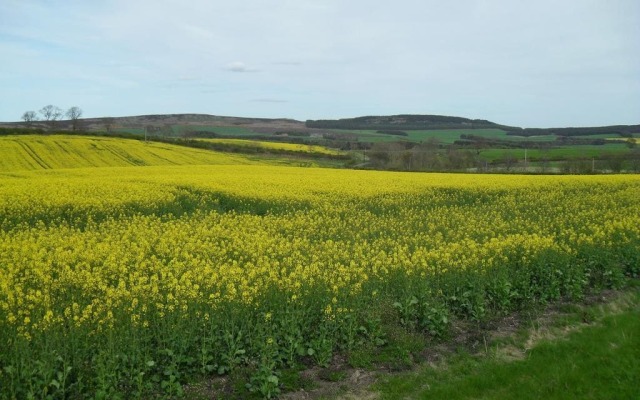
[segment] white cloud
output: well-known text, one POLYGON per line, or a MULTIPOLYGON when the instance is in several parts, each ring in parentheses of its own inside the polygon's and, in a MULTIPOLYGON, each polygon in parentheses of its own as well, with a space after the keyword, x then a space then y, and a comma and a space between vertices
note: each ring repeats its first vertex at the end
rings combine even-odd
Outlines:
POLYGON ((248 68, 247 67, 243 62, 237 61, 227 64, 227 69, 233 72, 246 72, 248 68))
POLYGON ((248 66, 243 62, 239 61, 235 61, 227 64, 226 69, 232 72, 236 72, 240 73, 247 72, 251 72, 256 71, 255 69, 251 68, 248 66))

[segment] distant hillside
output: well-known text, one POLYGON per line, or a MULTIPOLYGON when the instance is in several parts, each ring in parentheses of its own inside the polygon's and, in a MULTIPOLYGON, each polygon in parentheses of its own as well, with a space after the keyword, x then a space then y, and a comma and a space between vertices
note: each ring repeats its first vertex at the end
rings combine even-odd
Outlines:
POLYGON ((515 128, 505 129, 508 135, 524 136, 528 137, 533 136, 554 135, 561 136, 580 136, 609 135, 616 134, 622 137, 631 137, 635 134, 640 133, 640 125, 612 125, 614 126, 591 127, 578 127, 556 128, 539 129, 537 128, 515 128))
MULTIPOLYGON (((275 119, 234 117, 203 114, 152 114, 146 115, 115 117, 85 118, 80 120, 80 129, 90 131, 101 131, 113 129, 128 128, 141 129, 148 126, 159 128, 165 126, 191 126, 196 128, 200 126, 215 127, 227 127, 231 126, 244 127, 258 131, 301 130, 306 130, 304 122, 292 119, 280 118, 275 119)), ((71 120, 60 120, 51 125, 43 121, 35 121, 27 126, 42 129, 50 129, 52 125, 55 130, 72 130, 71 120)), ((0 123, 0 127, 8 128, 23 127, 28 125, 21 122, 0 123)))
POLYGON ((462 130, 485 129, 499 129, 505 131, 507 135, 520 136, 543 136, 547 135, 568 136, 584 136, 610 134, 618 135, 622 137, 631 137, 635 134, 640 133, 640 125, 619 125, 595 127, 534 128, 522 128, 498 124, 487 120, 437 115, 394 115, 390 116, 369 116, 332 120, 308 120, 305 124, 307 128, 324 129, 365 130, 376 130, 381 133, 400 132, 407 130, 442 130, 451 129, 462 130))
MULTIPOLYGON (((146 115, 119 117, 113 118, 113 122, 119 125, 130 126, 159 125, 167 124, 174 125, 187 125, 226 126, 294 126, 299 127, 303 126, 303 122, 290 119, 281 118, 275 119, 220 116, 204 114, 155 114, 153 115, 146 115)), ((105 118, 84 119, 84 122, 92 124, 104 124, 105 118)))
MULTIPOLYGON (((438 115, 414 115, 406 114, 386 116, 366 116, 353 118, 299 121, 294 119, 280 118, 271 119, 222 116, 203 114, 153 114, 135 116, 92 118, 81 119, 78 127, 79 131, 96 132, 127 132, 141 134, 147 132, 162 136, 217 137, 228 137, 241 136, 263 140, 277 136, 281 138, 302 137, 319 137, 330 138, 334 135, 351 135, 343 132, 327 132, 333 130, 365 130, 393 136, 412 136, 403 131, 472 130, 499 130, 507 133, 507 135, 524 137, 553 135, 561 136, 617 135, 621 137, 631 137, 640 133, 640 125, 618 125, 595 127, 525 128, 504 125, 487 120, 438 115)), ((52 124, 40 120, 29 124, 21 122, 0 123, 0 129, 27 128, 44 132, 63 131, 72 131, 72 124, 67 119, 52 124)), ((349 140, 346 136, 341 139, 349 140)))
POLYGON ((304 124, 309 128, 336 129, 359 130, 428 130, 451 129, 517 129, 517 128, 500 125, 486 120, 448 116, 434 115, 394 115, 390 116, 369 116, 332 120, 309 120, 304 124))

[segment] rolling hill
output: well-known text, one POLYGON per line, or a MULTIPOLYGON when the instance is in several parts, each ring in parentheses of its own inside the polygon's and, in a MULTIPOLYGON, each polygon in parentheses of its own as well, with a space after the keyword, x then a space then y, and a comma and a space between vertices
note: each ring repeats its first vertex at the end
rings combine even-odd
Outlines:
POLYGON ((155 142, 144 142, 137 140, 114 138, 61 135, 41 136, 35 135, 0 137, 0 172, 20 170, 31 170, 69 168, 180 165, 213 165, 254 164, 262 162, 242 155, 224 153, 155 142))
MULTIPOLYGON (((472 119, 460 117, 424 114, 405 114, 381 116, 367 116, 351 118, 301 121, 287 118, 253 118, 222 116, 203 114, 153 114, 133 116, 94 118, 84 118, 79 121, 79 130, 89 132, 125 133, 140 135, 147 134, 164 137, 214 137, 229 138, 240 137, 248 139, 305 142, 315 139, 322 138, 330 140, 349 141, 357 140, 366 142, 387 141, 405 141, 420 142, 432 132, 440 139, 450 142, 459 139, 461 134, 485 135, 482 132, 496 132, 514 139, 556 137, 606 136, 631 138, 640 134, 640 125, 618 125, 595 127, 562 127, 538 128, 509 126, 482 119, 472 119)), ((71 121, 64 120, 53 123, 38 121, 28 124, 17 122, 0 122, 0 128, 7 130, 28 128, 35 131, 48 132, 73 130, 71 121)))

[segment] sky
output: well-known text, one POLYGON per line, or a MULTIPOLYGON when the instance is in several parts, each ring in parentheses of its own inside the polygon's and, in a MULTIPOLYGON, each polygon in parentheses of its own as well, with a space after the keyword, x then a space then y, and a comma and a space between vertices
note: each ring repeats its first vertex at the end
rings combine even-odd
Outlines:
POLYGON ((0 121, 18 121, 24 112, 52 104, 65 110, 76 105, 89 117, 176 113, 198 113, 244 117, 311 119, 345 118, 368 115, 433 114, 485 119, 508 125, 530 127, 594 126, 640 123, 640 0, 436 0, 226 0, 0 0, 0 121))

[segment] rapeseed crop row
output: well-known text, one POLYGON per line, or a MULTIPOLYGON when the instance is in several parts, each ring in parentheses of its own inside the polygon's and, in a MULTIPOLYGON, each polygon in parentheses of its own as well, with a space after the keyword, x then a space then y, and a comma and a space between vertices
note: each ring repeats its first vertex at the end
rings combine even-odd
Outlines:
POLYGON ((61 135, 47 136, 28 135, 24 136, 10 136, 0 137, 0 172, 12 172, 18 170, 31 170, 94 167, 113 167, 163 165, 194 165, 207 164, 211 165, 224 164, 255 164, 256 162, 239 155, 233 155, 183 147, 162 143, 102 137, 92 137, 61 135))
POLYGON ((320 145, 301 144, 281 142, 258 141, 254 140, 240 139, 216 138, 205 138, 196 140, 208 143, 225 145, 229 145, 248 148, 258 148, 268 150, 281 150, 291 152, 338 156, 347 154, 346 152, 328 148, 320 145))
POLYGON ((191 166, 183 167, 106 168, 0 174, 0 398, 138 398, 181 395, 185 383, 202 378, 249 370, 248 388, 268 398, 279 392, 279 371, 305 362, 326 366, 337 352, 348 353, 360 348, 386 345, 385 326, 396 325, 437 338, 446 334, 452 319, 484 320, 496 315, 562 298, 580 298, 590 291, 621 285, 626 276, 638 276, 640 266, 640 178, 631 176, 569 177, 417 174, 258 166, 191 166))

